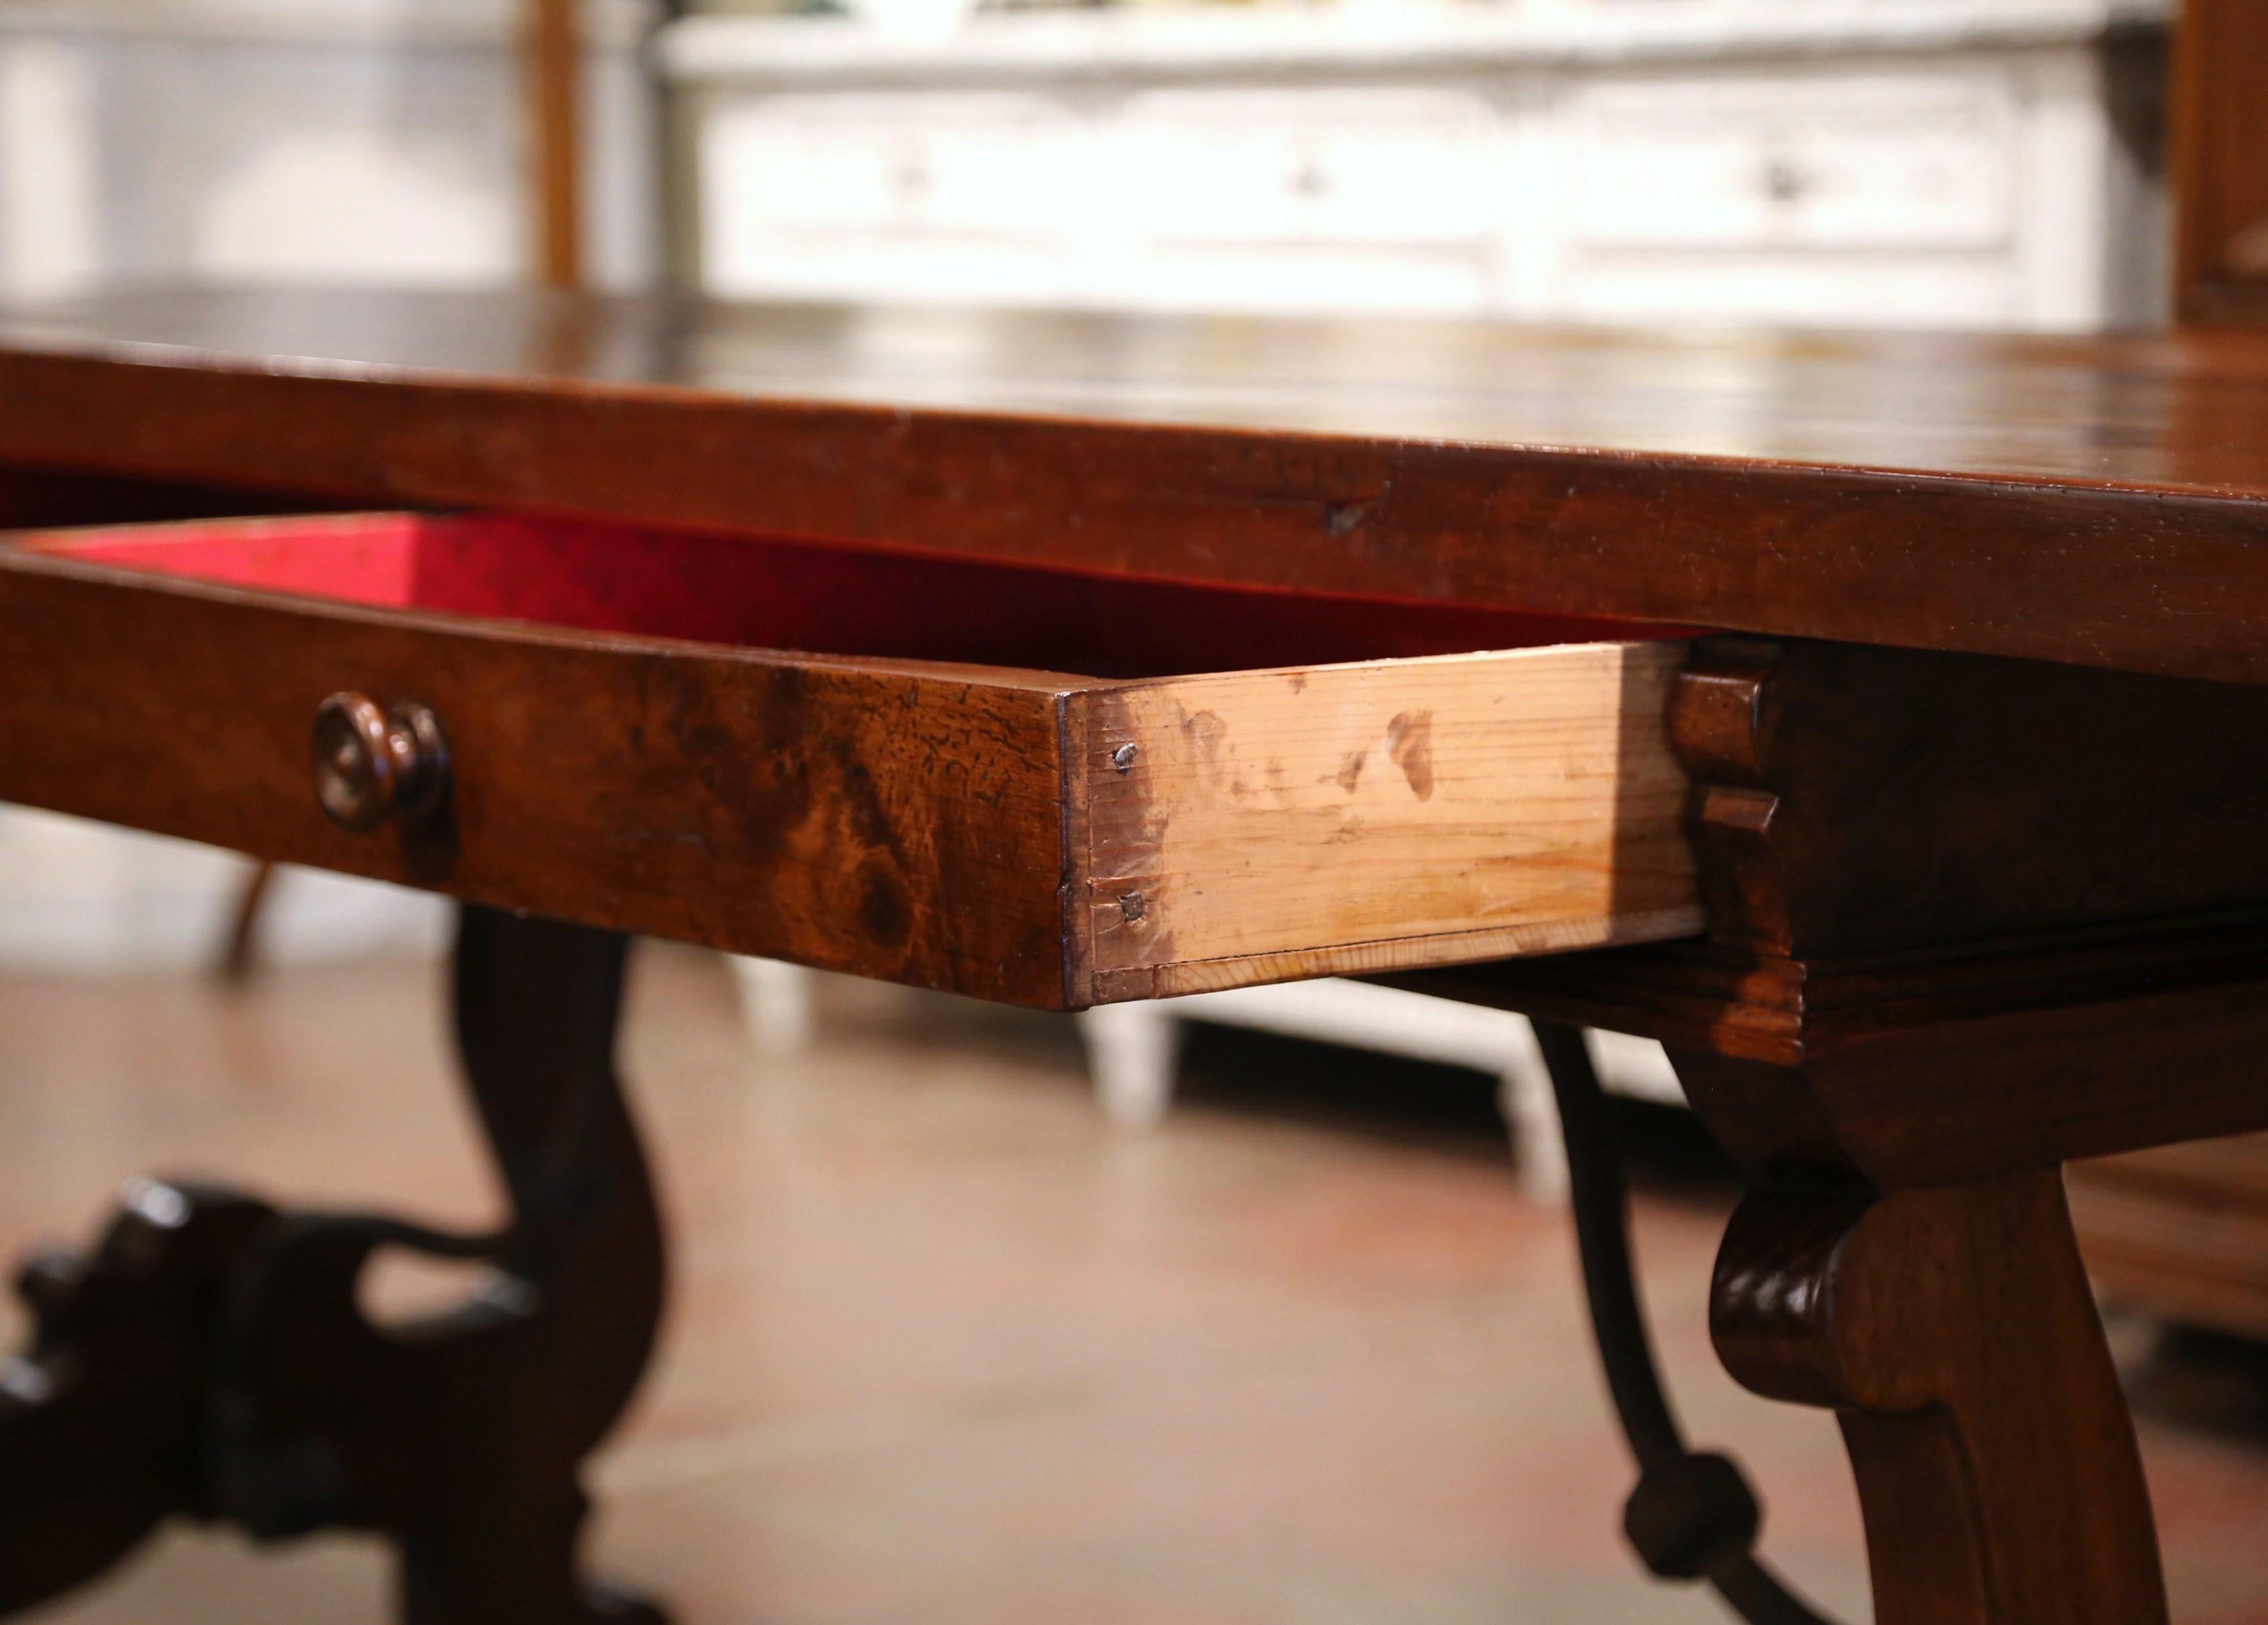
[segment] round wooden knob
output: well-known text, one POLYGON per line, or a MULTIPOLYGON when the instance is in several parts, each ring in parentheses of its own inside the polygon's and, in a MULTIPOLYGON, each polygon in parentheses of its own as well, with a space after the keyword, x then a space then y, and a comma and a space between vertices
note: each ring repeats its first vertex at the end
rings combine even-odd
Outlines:
POLYGON ((435 809, 446 796, 449 768, 447 746, 438 719, 430 707, 411 702, 398 705, 388 713, 363 694, 343 691, 327 699, 318 711, 312 742, 312 761, 318 798, 326 814, 339 825, 352 831, 370 831, 395 815, 414 819, 435 809))

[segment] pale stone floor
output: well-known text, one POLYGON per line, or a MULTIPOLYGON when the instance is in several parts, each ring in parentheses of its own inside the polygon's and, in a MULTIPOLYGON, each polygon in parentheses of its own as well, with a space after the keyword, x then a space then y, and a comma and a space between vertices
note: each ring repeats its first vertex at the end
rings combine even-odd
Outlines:
MULTIPOLYGON (((668 1596, 686 1625, 1483 1625, 1720 1620, 1708 1599, 1643 1583, 1616 1533, 1629 1470, 1594 1378, 1564 1218, 1519 1197, 1478 1079, 1218 1032, 1194 1045, 1192 1098, 1155 1134, 1114 1133, 1093 1112, 1064 1023, 833 984, 820 1046, 785 1061, 749 1052, 719 963, 681 950, 646 950, 636 985, 625 1057, 663 1174, 678 1244, 674 1315, 653 1381, 595 1472, 604 1564, 668 1596)), ((446 1067, 433 967, 390 965, 275 973, 242 995, 187 979, 99 983, 0 979, 0 1245, 82 1231, 120 1178, 143 1169, 227 1175, 302 1199, 388 1203, 459 1223, 485 1217, 485 1178, 446 1067)), ((1639 1241, 1664 1356, 1696 1437, 1735 1446, 1767 1494, 1771 1557, 1845 1620, 1867 1614, 1856 1510, 1831 1420, 1742 1395, 1714 1367, 1703 1326, 1705 1280, 1731 1190, 1676 1123, 1653 1121, 1639 1241)), ((2253 1350, 2119 1327, 2142 1396, 2144 1444, 2184 1625, 2268 1625, 2268 1362, 2253 1350)), ((335 1539, 255 1556, 231 1536, 173 1533, 116 1580, 40 1615, 54 1625, 377 1625, 387 1574, 373 1548, 335 1539)))

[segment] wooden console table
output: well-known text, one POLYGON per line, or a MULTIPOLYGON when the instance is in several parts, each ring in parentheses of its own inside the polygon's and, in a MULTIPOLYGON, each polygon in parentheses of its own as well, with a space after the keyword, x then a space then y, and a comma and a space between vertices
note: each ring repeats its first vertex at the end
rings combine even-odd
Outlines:
POLYGON ((1321 973, 1370 973, 1670 1045, 1691 1104, 1756 1185, 1726 1237, 1712 1295, 1716 1346, 1751 1388, 1838 1411, 1860 1485, 1882 1625, 2135 1625, 2166 1608, 2136 1447, 2074 1247, 2058 1171, 2063 1160, 2268 1126, 2268 334, 2084 340, 1573 333, 1484 325, 1119 319, 821 306, 738 308, 504 298, 173 294, 19 314, 1 333, 0 798, 450 892, 466 902, 456 993, 466 1067, 514 1200, 499 1236, 443 1237, 388 1217, 286 1215, 242 1193, 138 1185, 94 1252, 28 1270, 39 1337, 0 1387, 0 1607, 32 1603, 97 1572, 168 1514, 227 1518, 269 1535, 335 1524, 382 1530, 402 1547, 405 1617, 423 1625, 625 1618, 641 1606, 574 1579, 578 1465, 635 1383, 659 1317, 662 1240, 609 1059, 623 938, 637 931, 1052 1008, 1321 973), (497 1285, 422 1336, 379 1335, 353 1308, 357 1270, 387 1245, 490 1259, 497 1285))

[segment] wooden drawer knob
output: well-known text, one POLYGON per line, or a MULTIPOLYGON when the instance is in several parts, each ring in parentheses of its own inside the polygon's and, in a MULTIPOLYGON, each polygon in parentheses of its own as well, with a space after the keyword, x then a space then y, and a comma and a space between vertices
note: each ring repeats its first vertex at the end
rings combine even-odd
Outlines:
POLYGON ((316 716, 312 742, 312 761, 318 798, 327 816, 350 831, 370 831, 396 815, 413 820, 431 813, 446 798, 449 782, 449 755, 445 735, 431 708, 407 701, 387 712, 363 693, 341 692, 324 701, 316 716))

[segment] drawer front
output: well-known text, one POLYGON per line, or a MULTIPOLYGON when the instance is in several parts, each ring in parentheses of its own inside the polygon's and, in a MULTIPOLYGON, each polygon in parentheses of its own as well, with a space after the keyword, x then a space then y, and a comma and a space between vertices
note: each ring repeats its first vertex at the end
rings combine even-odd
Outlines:
MULTIPOLYGON (((1209 613, 1239 617, 1235 647, 1335 649, 1410 611, 1270 606, 1259 597, 1091 580, 708 538, 563 537, 549 527, 393 517, 181 526, 0 550, 0 798, 508 906, 1012 1002, 1058 1008, 1307 975, 1450 963, 1693 934, 1701 920, 1663 719, 1678 643, 1592 643, 1197 676, 1112 679, 924 660, 789 654, 723 642, 750 637, 899 653, 958 635, 954 651, 1032 648, 1097 618, 1213 649, 1230 639, 1190 632, 1209 613), (309 747, 317 712, 341 692, 431 709, 446 737, 451 786, 434 812, 352 832, 325 814, 309 747)), ((1123 665, 1189 658, 1150 639, 1109 651, 1091 633, 1080 644, 1123 665)), ((1438 618, 1403 638, 1495 636, 1495 622, 1444 631, 1438 618)))
POLYGON ((2014 237, 2021 119, 2014 85, 1994 74, 1829 74, 1801 79, 1730 75, 1693 84, 1639 81, 1603 85, 1582 93, 1572 124, 1576 151, 1576 240, 1587 247, 1757 248, 1785 247, 1988 249, 2008 244, 2014 237))
POLYGON ((1064 292, 1076 259, 1064 222, 1090 192, 1084 125, 1068 107, 1041 97, 931 94, 920 96, 788 96, 723 104, 702 125, 703 274, 718 292, 834 297, 904 288, 909 265, 919 265, 925 296, 957 299, 1049 299, 1064 292))
POLYGON ((1504 144, 1501 122, 1480 96, 1443 91, 1388 88, 1361 92, 1159 91, 1131 98, 1096 158, 1115 225, 1136 240, 1381 244, 1479 244, 1492 237, 1505 206, 1499 178, 1504 144))
POLYGON ((703 125, 701 156, 711 207, 704 225, 714 233, 748 230, 963 231, 1032 235, 1055 230, 1060 210, 1077 204, 1093 184, 1082 161, 1086 139, 1083 122, 1062 103, 1038 97, 928 94, 916 96, 787 96, 725 104, 703 125))
POLYGON ((119 572, 13 561, 0 576, 0 799, 536 912, 1023 1003, 1062 1001, 1057 698, 1044 686, 948 684, 942 677, 516 629, 494 630, 389 612, 288 606, 223 590, 156 586, 119 572), (432 706, 448 734, 454 785, 446 822, 432 831, 348 832, 323 816, 312 785, 309 736, 319 706, 341 690, 432 706))

